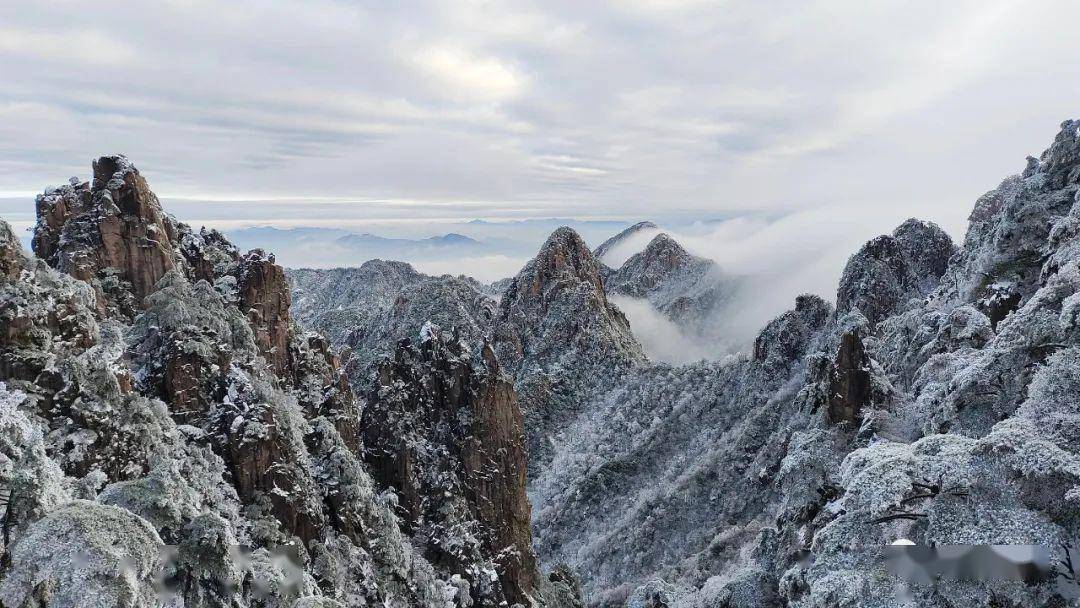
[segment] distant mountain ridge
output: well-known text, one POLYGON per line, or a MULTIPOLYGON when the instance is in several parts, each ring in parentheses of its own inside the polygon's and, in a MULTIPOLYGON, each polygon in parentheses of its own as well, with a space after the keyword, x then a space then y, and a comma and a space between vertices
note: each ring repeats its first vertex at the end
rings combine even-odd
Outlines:
POLYGON ((256 226, 226 232, 227 236, 242 246, 250 245, 263 247, 296 245, 310 242, 321 243, 332 243, 345 248, 376 254, 372 258, 391 258, 428 251, 454 249, 461 253, 487 250, 485 244, 476 239, 453 232, 424 238, 385 237, 367 232, 353 232, 345 229, 318 227, 279 228, 271 226, 256 226))

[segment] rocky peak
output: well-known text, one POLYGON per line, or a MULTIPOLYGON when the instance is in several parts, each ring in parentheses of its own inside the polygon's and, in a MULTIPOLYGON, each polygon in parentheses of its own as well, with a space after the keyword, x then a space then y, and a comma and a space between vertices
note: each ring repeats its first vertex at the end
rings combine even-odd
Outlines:
POLYGON ((647 299, 652 307, 675 323, 686 334, 706 348, 715 347, 715 352, 720 352, 729 346, 728 337, 722 329, 724 310, 740 286, 740 280, 724 273, 714 261, 692 255, 667 233, 660 233, 655 236, 644 249, 627 259, 617 270, 609 271, 605 277, 605 286, 610 294, 647 299))
POLYGON ((616 246, 632 236, 645 230, 653 230, 658 229, 657 225, 650 221, 641 221, 625 229, 603 242, 600 246, 595 249, 594 254, 599 261, 616 246))
POLYGON ((1017 308, 1063 266, 1062 261, 1069 257, 1071 249, 1063 248, 1079 230, 1074 207, 1080 184, 1080 121, 1064 121, 1054 140, 1035 162, 1030 156, 1022 173, 1003 180, 999 186, 979 198, 970 217, 970 223, 963 246, 945 277, 943 295, 960 302, 973 304, 993 319, 999 320, 1017 308))
POLYGON ((892 234, 906 255, 909 265, 919 284, 921 293, 929 293, 938 283, 946 271, 950 260, 958 250, 950 236, 939 226, 932 222, 910 218, 895 229, 892 234))
POLYGON ((931 222, 909 219, 896 229, 892 235, 882 235, 869 241, 857 252, 849 258, 842 275, 837 294, 837 314, 842 315, 857 309, 865 316, 872 326, 903 309, 911 299, 922 299, 937 288, 956 249, 947 233, 931 222))
POLYGON ((639 254, 648 265, 656 265, 668 270, 674 269, 691 262, 694 258, 674 239, 666 233, 662 233, 654 237, 643 251, 639 254))
POLYGON ((677 241, 665 233, 661 233, 652 239, 645 249, 631 257, 617 270, 609 274, 606 282, 610 291, 635 297, 643 297, 663 283, 694 266, 705 267, 713 267, 713 262, 690 255, 677 241))
POLYGON ((582 411, 586 395, 593 393, 599 385, 609 382, 619 371, 644 362, 645 357, 623 313, 607 299, 600 276, 600 265, 577 233, 565 227, 554 232, 537 255, 513 279, 502 296, 494 326, 494 349, 500 362, 516 380, 515 386, 524 406, 527 423, 531 472, 535 472, 548 457, 549 435, 563 429, 582 411))
POLYGON ((602 293, 602 288, 599 275, 599 263, 589 250, 587 245, 577 232, 568 227, 560 227, 551 234, 531 264, 536 270, 532 275, 528 288, 531 295, 539 295, 547 282, 565 280, 584 282, 589 284, 602 293))
POLYGON ((291 296, 282 266, 276 264, 274 256, 256 248, 241 258, 238 292, 241 311, 246 314, 255 333, 256 342, 263 355, 277 373, 285 371, 288 366, 288 351, 287 347, 291 320, 290 314, 291 296))
MULTIPOLYGON (((1047 187, 1057 189, 1080 183, 1080 120, 1067 120, 1061 123, 1059 132, 1048 149, 1044 151, 1039 160, 1037 172, 1045 176, 1047 187)), ((1029 161, 1027 172, 1035 173, 1033 164, 1029 161)))
POLYGON ((833 311, 830 304, 818 296, 811 294, 804 294, 797 297, 795 308, 784 313, 767 324, 758 335, 755 341, 753 352, 753 358, 771 370, 776 371, 789 368, 798 362, 807 352, 811 346, 812 339, 825 327, 833 311))
POLYGON ((35 253, 57 269, 94 285, 99 294, 99 308, 110 304, 121 309, 142 307, 144 299, 163 275, 182 261, 174 249, 175 227, 162 210, 156 196, 131 162, 122 155, 102 157, 94 162, 92 183, 81 183, 74 177, 68 185, 46 191, 36 199, 38 221, 33 242, 35 253))
POLYGON ((556 230, 547 240, 535 258, 527 264, 511 282, 502 298, 496 332, 496 341, 501 360, 515 368, 525 359, 545 365, 567 355, 585 354, 592 357, 610 357, 628 362, 643 360, 640 347, 630 332, 629 324, 621 311, 608 302, 600 275, 600 264, 579 235, 568 226, 556 230))
POLYGON ((37 220, 32 241, 32 248, 35 254, 53 267, 57 267, 61 234, 68 220, 85 212, 90 207, 91 195, 89 182, 82 182, 76 177, 72 177, 66 185, 46 190, 43 194, 37 196, 35 202, 37 220))

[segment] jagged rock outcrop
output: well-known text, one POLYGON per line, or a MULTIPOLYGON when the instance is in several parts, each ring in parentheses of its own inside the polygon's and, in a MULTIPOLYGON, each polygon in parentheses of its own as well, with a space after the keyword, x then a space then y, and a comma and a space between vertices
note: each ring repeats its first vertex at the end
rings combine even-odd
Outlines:
POLYGON ((828 411, 829 419, 834 422, 848 422, 857 424, 861 422, 863 409, 871 406, 872 394, 871 361, 865 350, 857 329, 843 334, 840 339, 840 346, 837 352, 829 388, 829 404, 828 411))
POLYGON ((511 382, 501 376, 493 351, 485 344, 483 361, 474 361, 458 336, 444 336, 436 326, 426 325, 418 347, 403 339, 393 358, 379 365, 378 388, 369 398, 362 423, 366 459, 378 484, 395 490, 404 524, 432 563, 464 578, 478 606, 527 605, 537 594, 538 573, 531 542, 529 505, 525 492, 525 450, 522 417, 511 382))
POLYGON ((241 258, 237 283, 239 304, 254 330, 256 342, 261 352, 277 373, 283 373, 288 366, 288 345, 291 319, 290 314, 291 296, 282 267, 276 264, 273 255, 256 249, 248 253, 241 258))
POLYGON ((969 218, 969 226, 957 263, 950 265, 945 281, 948 296, 962 299, 999 318, 1016 309, 1069 260, 1075 255, 1076 220, 1065 219, 1075 214, 1075 194, 1077 186, 1076 159, 1080 152, 1076 134, 1080 121, 1065 121, 1051 146, 1037 159, 1029 157, 1027 169, 1021 174, 1010 177, 978 200, 969 218))
POLYGON ((811 346, 815 337, 827 323, 834 311, 831 305, 818 296, 811 294, 797 296, 794 309, 786 312, 771 321, 760 331, 754 343, 752 356, 772 373, 781 376, 786 375, 792 367, 798 365, 811 346))
POLYGON ((620 245, 626 243, 636 235, 643 233, 647 234, 653 231, 659 230, 659 228, 654 222, 648 221, 642 221, 632 225, 606 240, 594 250, 593 254, 598 260, 603 261, 605 257, 620 245))
POLYGON ((912 218, 905 221, 893 231, 892 235, 904 253, 910 270, 915 277, 918 293, 929 294, 937 287, 940 279, 945 273, 952 257, 958 250, 951 238, 944 230, 934 223, 912 218))
POLYGON ((10 280, 14 280, 18 278, 24 267, 24 259, 21 250, 20 243, 9 225, 5 222, 0 224, 0 277, 10 280))
POLYGON ((579 235, 567 226, 555 231, 547 240, 535 258, 522 269, 507 288, 500 302, 499 317, 496 326, 496 348, 501 360, 515 372, 528 365, 550 368, 558 365, 561 358, 567 361, 581 359, 608 360, 615 364, 631 364, 643 360, 640 348, 629 329, 625 316, 607 300, 600 274, 600 265, 579 235))
POLYGON ((849 259, 841 278, 837 294, 837 310, 840 315, 857 309, 874 325, 905 308, 912 299, 921 299, 930 293, 937 285, 956 249, 948 235, 933 223, 910 219, 896 229, 892 235, 884 235, 871 240, 849 259))
POLYGON ((33 240, 34 253, 61 271, 92 284, 99 294, 100 306, 111 305, 128 314, 134 314, 162 276, 179 262, 174 246, 175 230, 173 222, 165 216, 156 197, 136 168, 124 156, 107 156, 94 161, 92 182, 80 182, 73 177, 69 185, 50 190, 36 199, 39 221, 33 240))

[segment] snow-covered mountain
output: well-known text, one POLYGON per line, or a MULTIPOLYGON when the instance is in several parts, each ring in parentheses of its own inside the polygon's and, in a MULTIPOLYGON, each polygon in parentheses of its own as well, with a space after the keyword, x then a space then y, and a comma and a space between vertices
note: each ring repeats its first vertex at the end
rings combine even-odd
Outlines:
POLYGON ((374 362, 393 353, 400 339, 417 336, 424 325, 430 322, 448 328, 456 328, 458 335, 475 349, 491 334, 497 301, 488 288, 467 277, 431 276, 420 273, 405 263, 371 259, 357 268, 319 269, 290 269, 286 271, 295 296, 292 312, 302 325, 326 335, 335 347, 346 349, 346 363, 350 375, 363 384, 372 379, 374 362))
POLYGON ((583 397, 582 414, 553 440, 551 461, 530 484, 538 555, 549 563, 564 561, 580 572, 590 603, 641 606, 856 606, 1065 605, 1079 597, 1069 555, 1079 531, 1075 493, 1080 481, 1080 461, 1073 431, 1080 422, 1075 396, 1080 388, 1080 337, 1076 302, 1080 302, 1080 205, 1075 204, 1080 184, 1080 123, 1069 121, 1043 156, 977 201, 963 246, 957 249, 934 224, 913 220, 870 242, 850 258, 838 288, 836 310, 815 296, 804 296, 760 333, 751 354, 732 360, 681 367, 647 366, 626 374, 609 392, 583 397), (941 580, 933 584, 909 584, 885 567, 883 548, 899 538, 922 545, 1027 544, 1046 547, 1056 569, 1024 578, 1014 564, 1011 580, 941 580))
POLYGON ((683 366, 650 361, 616 298, 636 297, 685 330, 725 312, 730 293, 741 286, 649 223, 637 224, 592 252, 575 230, 559 227, 514 277, 490 287, 464 277, 422 275, 407 264, 376 260, 354 269, 284 271, 266 251, 241 252, 217 232, 192 229, 165 214, 139 172, 123 157, 101 158, 90 183, 77 180, 39 196, 33 258, 23 252, 7 224, 0 225, 0 482, 6 491, 0 601, 6 606, 154 605, 161 547, 175 546, 164 578, 174 606, 423 606, 578 605, 643 607, 1066 606, 1080 601, 1071 555, 1080 532, 1080 169, 1080 122, 1067 121, 1047 151, 977 201, 961 247, 933 223, 913 219, 862 246, 846 263, 833 303, 808 293, 764 327, 743 354, 683 366), (954 545, 1041 546, 1042 564, 979 549, 997 575, 985 579, 954 545), (924 569, 951 559, 968 577, 924 571, 919 583, 890 570, 888 554, 924 569), (915 549, 885 549, 899 538, 918 543, 915 549))
POLYGON ((705 350, 714 354, 723 353, 735 345, 723 334, 720 321, 740 286, 737 278, 726 275, 714 261, 689 254, 676 240, 666 233, 659 233, 649 241, 643 250, 633 255, 615 270, 606 272, 604 278, 605 289, 609 294, 644 300, 656 311, 672 322, 684 341, 694 343, 702 347, 712 343, 713 348, 705 350))

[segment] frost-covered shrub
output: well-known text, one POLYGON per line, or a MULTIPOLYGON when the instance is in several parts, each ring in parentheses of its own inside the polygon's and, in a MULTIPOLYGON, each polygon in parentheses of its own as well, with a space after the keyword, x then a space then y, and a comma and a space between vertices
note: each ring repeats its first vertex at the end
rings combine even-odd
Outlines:
POLYGON ((101 606, 140 608, 156 605, 155 571, 158 566, 162 543, 150 524, 126 510, 85 501, 75 501, 58 509, 31 525, 10 551, 11 565, 0 583, 0 597, 5 605, 15 607, 41 606, 45 608, 95 608, 101 606))
POLYGON ((40 424, 30 418, 18 408, 27 400, 23 392, 9 390, 5 383, 0 382, 0 487, 6 488, 8 493, 4 516, 4 541, 17 538, 23 529, 60 505, 71 500, 70 480, 47 454, 40 424))
POLYGON ((137 479, 114 483, 106 487, 97 498, 100 502, 125 508, 152 523, 166 542, 177 544, 184 538, 184 529, 195 519, 209 511, 241 528, 233 533, 244 533, 239 511, 239 501, 234 487, 225 481, 226 471, 222 459, 205 447, 185 443, 174 452, 158 457, 146 475, 137 479))

